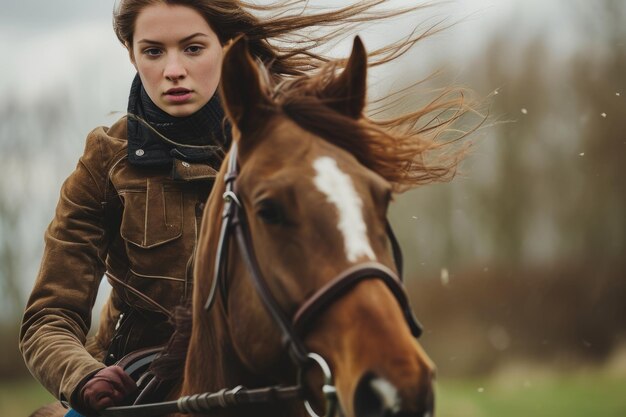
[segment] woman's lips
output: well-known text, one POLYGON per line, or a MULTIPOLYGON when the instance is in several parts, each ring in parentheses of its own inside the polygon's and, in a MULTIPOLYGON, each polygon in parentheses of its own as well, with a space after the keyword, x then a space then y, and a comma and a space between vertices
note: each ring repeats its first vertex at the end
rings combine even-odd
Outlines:
POLYGON ((182 103, 187 101, 191 98, 193 91, 183 88, 173 88, 167 91, 166 91, 164 95, 167 101, 174 103, 182 103))

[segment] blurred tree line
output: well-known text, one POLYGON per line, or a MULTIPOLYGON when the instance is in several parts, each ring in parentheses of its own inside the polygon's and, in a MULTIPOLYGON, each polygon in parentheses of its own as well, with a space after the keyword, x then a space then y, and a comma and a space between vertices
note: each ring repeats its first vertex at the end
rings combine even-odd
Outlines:
POLYGON ((2 316, 13 320, 20 315, 25 299, 25 285, 33 281, 34 277, 25 276, 27 269, 38 263, 44 229, 54 209, 54 202, 59 194, 59 189, 50 189, 60 181, 60 176, 67 175, 76 161, 71 160, 80 149, 72 149, 77 143, 71 139, 73 131, 72 112, 69 106, 60 106, 59 102, 71 102, 61 92, 45 98, 34 104, 20 102, 17 96, 11 97, 0 104, 0 164, 3 173, 0 177, 0 285, 2 302, 0 309, 2 316), (42 202, 50 202, 48 207, 41 207, 42 202))
POLYGON ((2 170, 0 177, 0 339, 8 346, 0 357, 0 378, 22 375, 27 373, 17 348, 19 323, 29 289, 34 281, 41 256, 44 230, 52 215, 63 176, 68 174, 76 162, 76 153, 81 149, 71 149, 77 145, 72 139, 77 124, 72 120, 73 110, 71 105, 59 105, 59 103, 72 103, 61 90, 33 104, 21 101, 17 93, 0 102, 0 166, 2 170))
POLYGON ((433 269, 485 263, 506 265, 515 268, 530 264, 583 261, 605 266, 619 263, 624 256, 626 244, 626 188, 623 184, 626 172, 626 78, 626 30, 623 24, 626 6, 621 2, 605 1, 579 9, 580 30, 594 35, 572 56, 563 56, 546 44, 543 33, 538 33, 525 45, 517 45, 510 39, 512 23, 502 26, 482 54, 474 57, 462 82, 489 99, 491 124, 474 136, 475 144, 459 176, 450 184, 429 186, 401 198, 395 214, 398 224, 410 224, 412 219, 417 226, 402 229, 403 238, 416 254, 413 266, 419 269, 420 261, 430 262, 433 269))
MULTIPOLYGON (((606 0, 592 3, 576 2, 562 12, 571 14, 585 35, 574 55, 560 54, 557 45, 548 45, 541 31, 521 46, 514 38, 515 21, 506 21, 493 35, 488 46, 468 63, 461 81, 484 97, 489 96, 490 116, 487 126, 478 132, 472 151, 458 177, 452 183, 427 186, 401 196, 392 209, 392 220, 405 250, 410 288, 416 309, 429 329, 425 343, 437 361, 468 372, 491 369, 494 354, 539 357, 543 351, 557 352, 571 348, 575 356, 596 359, 610 354, 612 348, 625 339, 626 261, 626 186, 626 77, 626 2, 606 0), (477 339, 475 353, 462 367, 449 347, 477 339)), ((4 174, 0 179, 0 308, 13 341, 28 287, 35 274, 45 225, 50 220, 61 180, 53 189, 37 189, 38 175, 68 174, 81 148, 82 135, 71 127, 83 109, 57 105, 68 100, 56 95, 32 108, 16 107, 10 99, 0 105, 0 161, 4 174), (37 161, 46 161, 53 169, 37 170, 37 161), (46 201, 46 210, 32 206, 34 201, 46 201), (33 197, 35 192, 46 194, 44 199, 33 197)), ((452 55, 437 67, 455 68, 459 64, 452 55)), ((394 76, 414 80, 413 74, 403 74, 401 67, 394 76)))
POLYGON ((474 57, 463 83, 489 97, 491 125, 481 131, 461 173, 451 184, 427 186, 401 198, 393 214, 406 250, 414 279, 410 285, 416 308, 431 332, 424 343, 445 372, 486 372, 509 360, 523 357, 567 368, 583 361, 602 363, 613 353, 626 347, 626 186, 626 26, 626 3, 609 0, 562 11, 574 14, 581 33, 588 34, 571 56, 546 43, 544 33, 537 33, 522 47, 511 40, 514 22, 507 22, 494 35, 483 53, 474 57))

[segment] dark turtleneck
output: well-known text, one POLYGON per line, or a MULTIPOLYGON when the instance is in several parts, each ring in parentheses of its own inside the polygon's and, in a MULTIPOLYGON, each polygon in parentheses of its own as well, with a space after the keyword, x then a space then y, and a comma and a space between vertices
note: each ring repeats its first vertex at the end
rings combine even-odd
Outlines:
POLYGON ((139 75, 136 75, 131 87, 128 106, 128 157, 131 164, 141 166, 170 166, 174 158, 191 162, 208 162, 215 159, 216 155, 220 158, 230 144, 230 127, 225 120, 225 115, 217 93, 210 99, 208 103, 192 115, 184 117, 174 117, 165 112, 155 105, 149 97, 142 84, 139 75), (160 135, 155 133, 152 129, 156 130, 160 135))

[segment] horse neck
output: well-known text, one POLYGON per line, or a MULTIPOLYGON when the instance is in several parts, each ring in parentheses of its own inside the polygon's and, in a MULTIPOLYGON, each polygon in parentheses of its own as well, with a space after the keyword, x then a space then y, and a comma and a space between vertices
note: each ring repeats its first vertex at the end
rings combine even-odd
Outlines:
MULTIPOLYGON (((215 392, 223 388, 233 388, 239 385, 254 387, 262 386, 266 383, 248 370, 238 356, 231 337, 225 303, 219 294, 209 313, 203 308, 209 293, 209 288, 213 274, 222 218, 225 164, 223 164, 217 177, 206 207, 199 238, 194 272, 193 315, 192 329, 181 389, 181 395, 189 395, 206 392, 215 392)), ((303 407, 290 403, 286 404, 280 403, 272 405, 238 407, 234 409, 220 410, 210 415, 220 417, 243 417, 265 417, 300 416, 304 411, 303 407)))
MULTIPOLYGON (((231 389, 240 385, 248 388, 267 386, 267 382, 248 371, 238 356, 231 340, 227 319, 224 313, 222 299, 217 299, 211 314, 207 314, 202 307, 199 312, 194 312, 194 325, 187 358, 181 395, 190 395, 207 392, 216 392, 223 388, 231 389)), ((219 409, 209 414, 213 417, 305 417, 304 409, 299 404, 289 403, 258 404, 231 408, 219 409)))
POLYGON ((238 377, 242 372, 240 362, 232 355, 233 350, 223 303, 219 294, 210 311, 205 311, 204 306, 209 293, 211 282, 214 272, 214 262, 218 244, 221 224, 221 214, 223 207, 222 195, 224 191, 224 171, 227 164, 223 164, 216 178, 214 187, 209 197, 203 218, 196 251, 194 271, 194 287, 192 307, 192 327, 182 387, 182 394, 186 395, 216 390, 229 386, 232 379, 238 377))

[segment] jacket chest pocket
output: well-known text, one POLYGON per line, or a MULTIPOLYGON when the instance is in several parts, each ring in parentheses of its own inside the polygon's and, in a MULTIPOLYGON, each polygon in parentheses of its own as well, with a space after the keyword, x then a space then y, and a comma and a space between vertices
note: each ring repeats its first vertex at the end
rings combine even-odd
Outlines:
POLYGON ((183 227, 183 199, 181 190, 169 188, 162 183, 148 179, 145 189, 126 190, 119 193, 125 203, 120 228, 121 237, 132 244, 145 249, 154 247, 176 239, 182 235, 183 227))

